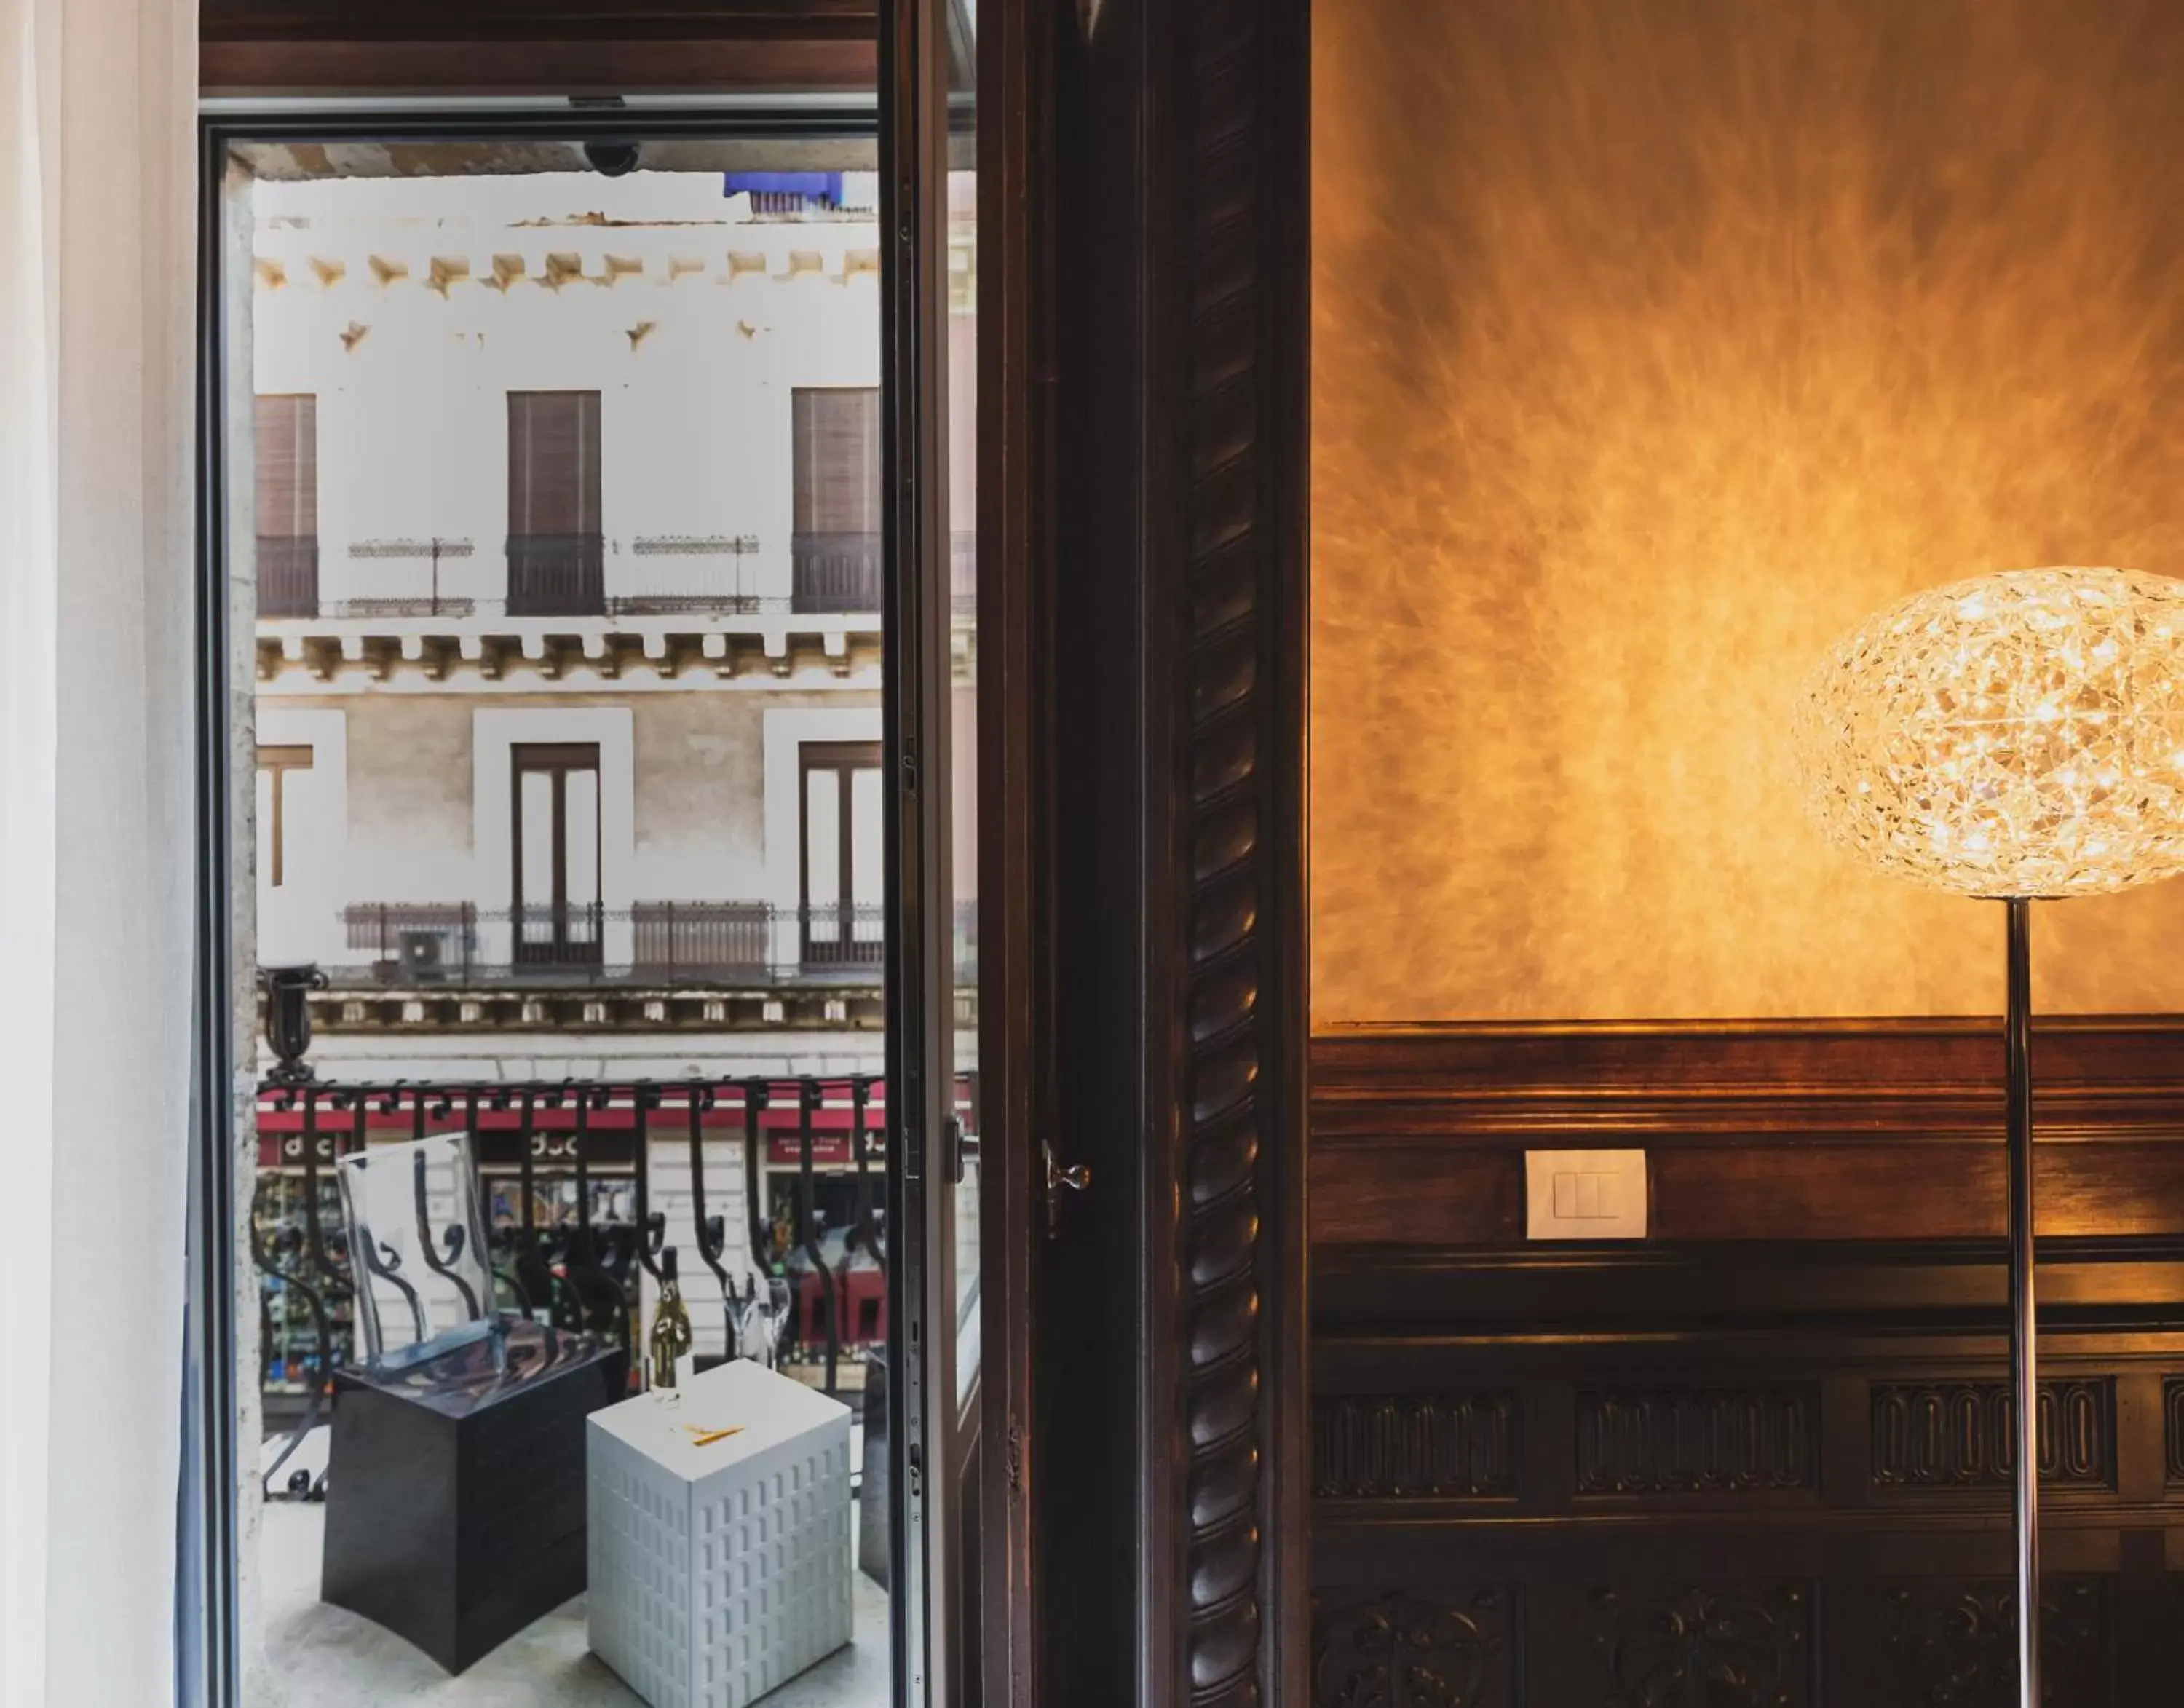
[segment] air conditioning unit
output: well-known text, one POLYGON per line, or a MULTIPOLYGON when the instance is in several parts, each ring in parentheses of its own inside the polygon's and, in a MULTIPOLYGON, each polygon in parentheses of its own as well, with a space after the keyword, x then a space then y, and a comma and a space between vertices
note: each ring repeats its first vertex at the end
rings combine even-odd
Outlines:
POLYGON ((410 980, 421 982, 437 981, 444 976, 443 965, 443 938, 440 932, 425 929, 402 931, 400 937, 401 964, 404 972, 410 980))

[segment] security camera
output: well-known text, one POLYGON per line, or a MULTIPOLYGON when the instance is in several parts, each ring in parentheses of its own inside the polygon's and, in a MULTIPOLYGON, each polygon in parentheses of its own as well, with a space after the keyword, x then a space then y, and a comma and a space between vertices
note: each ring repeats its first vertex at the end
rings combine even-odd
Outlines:
POLYGON ((641 155, 638 145, 632 142, 588 142, 582 146, 585 157, 593 169, 604 176, 616 177, 627 174, 638 165, 641 155))

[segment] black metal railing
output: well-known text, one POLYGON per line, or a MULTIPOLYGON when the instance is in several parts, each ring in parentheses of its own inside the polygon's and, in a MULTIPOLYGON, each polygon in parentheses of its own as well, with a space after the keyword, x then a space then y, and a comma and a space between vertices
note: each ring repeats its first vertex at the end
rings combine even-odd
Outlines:
MULTIPOLYGON (((258 1165, 249 1244, 261 1278, 261 1381, 269 1395, 285 1398, 294 1432, 268 1484, 332 1398, 332 1371, 355 1359, 354 1280, 342 1237, 334 1165, 367 1146, 468 1133, 488 1217, 496 1308, 641 1347, 642 1273, 655 1275, 671 1233, 666 1215, 651 1208, 651 1172, 659 1157, 671 1158, 690 1194, 689 1216, 673 1228, 686 1278, 709 1270, 720 1286, 723 1356, 752 1351, 753 1310, 770 1299, 769 1276, 788 1282, 788 1309, 759 1316, 761 1354, 812 1366, 829 1393, 839 1391, 844 1351, 884 1336, 885 1237, 885 1086, 876 1075, 712 1077, 688 1080, 318 1083, 298 1059, 286 1060, 257 1091, 258 1165), (723 1141, 737 1147, 742 1214, 731 1228, 735 1196, 708 1176, 708 1151, 723 1141), (822 1172, 840 1179, 831 1217, 822 1209, 816 1183, 822 1172)), ((967 1133, 977 1132, 976 1075, 959 1077, 955 1102, 967 1133)))
POLYGON ((798 533, 792 536, 792 610, 798 614, 862 613, 879 611, 883 590, 881 536, 877 533, 798 533))
POLYGON ((641 902, 631 910, 632 969, 641 977, 672 985, 686 970, 702 977, 717 968, 738 978, 762 974, 773 966, 774 909, 763 902, 641 902))
POLYGON ((878 904, 838 902, 805 904, 799 909, 802 964, 808 968, 878 966, 883 963, 885 949, 884 908, 878 904))
POLYGON ((592 616, 605 614, 603 536, 594 534, 510 535, 506 544, 508 573, 506 610, 510 617, 592 616))
POLYGON ((319 543, 315 537, 259 536, 256 540, 256 568, 259 615, 265 617, 315 617, 319 613, 319 543))
MULTIPOLYGON (((588 905, 485 908, 466 902, 362 902, 341 909, 348 963, 325 969, 338 983, 401 987, 585 985, 742 987, 857 982, 878 975, 885 953, 884 909, 877 904, 833 903, 785 907, 759 901, 645 901, 624 909, 588 905)), ((976 902, 956 904, 952 934, 957 983, 971 982, 978 973, 976 902)))
POLYGON ((522 905, 506 911, 510 935, 510 952, 515 965, 565 968, 582 968, 603 964, 608 911, 599 904, 556 903, 522 905))

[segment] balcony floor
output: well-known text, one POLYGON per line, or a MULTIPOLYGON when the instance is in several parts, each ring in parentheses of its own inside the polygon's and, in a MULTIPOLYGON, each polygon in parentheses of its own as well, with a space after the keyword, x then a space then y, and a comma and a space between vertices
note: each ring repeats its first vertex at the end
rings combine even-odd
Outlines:
MULTIPOLYGON (((452 1708, 631 1708, 643 1700, 588 1651, 583 1596, 571 1599, 454 1678, 398 1637, 360 1616, 318 1600, 324 1505, 282 1500, 267 1504, 258 1549, 265 1638, 264 1663, 246 1693, 246 1708, 377 1708, 380 1704, 433 1704, 452 1708)), ((861 1571, 853 1573, 853 1644, 760 1700, 767 1708, 883 1708, 888 1700, 888 1596, 861 1571)))

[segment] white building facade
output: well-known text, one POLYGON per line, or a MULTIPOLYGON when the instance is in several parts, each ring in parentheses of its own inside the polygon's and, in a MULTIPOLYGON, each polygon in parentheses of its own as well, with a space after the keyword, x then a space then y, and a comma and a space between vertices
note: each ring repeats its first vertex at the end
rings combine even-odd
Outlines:
MULTIPOLYGON (((883 1052, 878 243, 870 175, 561 174, 475 178, 364 178, 256 185, 252 346, 257 449, 250 480, 256 573, 257 961, 321 968, 309 1064, 328 1080, 683 1082, 758 1075, 878 1075, 883 1052)), ((959 1060, 975 1037, 974 774, 957 771, 959 1060)), ((740 1142, 709 1135, 706 1165, 734 1252, 750 1248, 740 1142)), ((653 1195, 675 1244, 693 1242, 683 1147, 655 1150, 653 1195)), ((968 220, 956 232, 957 366, 968 377, 976 333, 968 220)), ((959 593, 971 591, 972 450, 967 428, 956 455, 959 593)), ((976 667, 968 597, 960 598, 956 650, 967 693, 976 667)), ((685 1250, 694 1307, 706 1284, 685 1250)))

